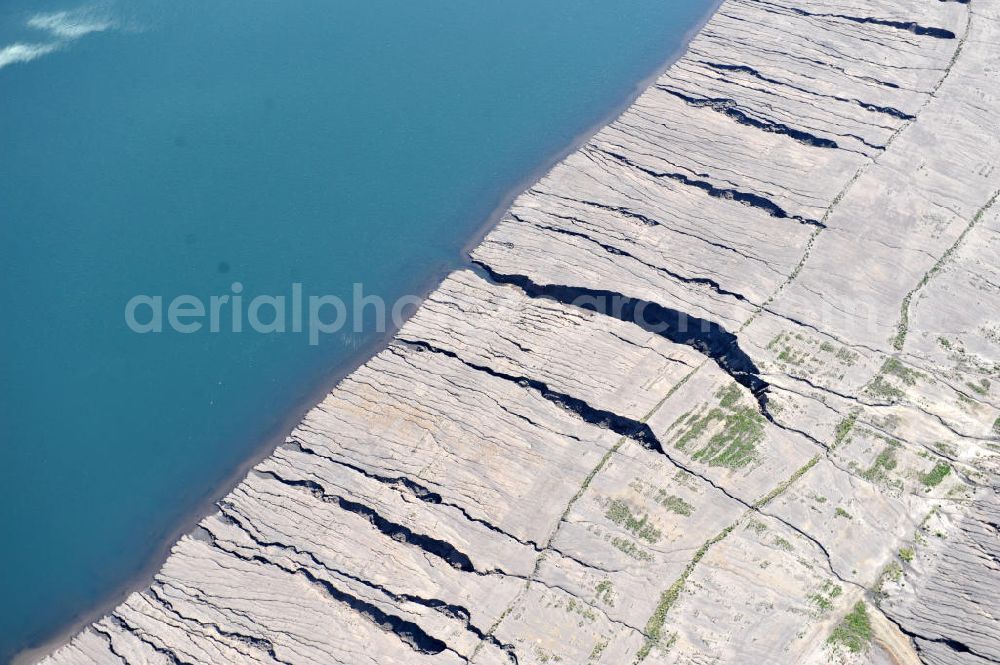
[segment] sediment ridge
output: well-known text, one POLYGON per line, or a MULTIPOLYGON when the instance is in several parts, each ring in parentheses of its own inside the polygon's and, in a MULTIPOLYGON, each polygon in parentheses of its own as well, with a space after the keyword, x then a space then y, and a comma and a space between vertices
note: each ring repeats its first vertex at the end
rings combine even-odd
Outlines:
POLYGON ((1000 0, 868 2, 725 0, 680 58, 624 113, 527 190, 473 252, 471 265, 448 276, 386 348, 345 379, 187 536, 178 541, 154 581, 42 661, 45 665, 124 664, 476 663, 913 663, 964 665, 1000 662, 1000 500, 1000 206, 994 206, 1000 186, 1000 0))

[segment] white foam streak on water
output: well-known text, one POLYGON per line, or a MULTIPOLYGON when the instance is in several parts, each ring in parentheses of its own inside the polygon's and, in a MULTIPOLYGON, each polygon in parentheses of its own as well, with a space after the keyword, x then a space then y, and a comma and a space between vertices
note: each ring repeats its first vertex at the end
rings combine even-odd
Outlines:
POLYGON ((31 17, 27 22, 28 27, 49 32, 53 37, 64 40, 74 40, 94 32, 102 32, 116 27, 115 22, 94 8, 84 8, 76 10, 37 14, 31 17))
POLYGON ((79 9, 35 14, 29 18, 25 25, 30 28, 46 32, 50 35, 53 41, 31 43, 15 42, 0 49, 0 69, 13 64, 30 62, 64 48, 73 42, 89 34, 107 31, 118 27, 117 22, 104 11, 95 7, 84 7, 79 9))
POLYGON ((26 63, 58 50, 61 45, 60 43, 14 43, 0 49, 0 69, 12 64, 21 63, 26 63))

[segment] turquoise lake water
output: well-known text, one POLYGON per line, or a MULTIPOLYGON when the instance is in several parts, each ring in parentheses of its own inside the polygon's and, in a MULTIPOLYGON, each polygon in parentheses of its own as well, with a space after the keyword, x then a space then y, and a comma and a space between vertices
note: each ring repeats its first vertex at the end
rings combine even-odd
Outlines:
POLYGON ((354 282, 387 299, 425 291, 447 269, 462 265, 464 247, 510 190, 630 98, 636 84, 657 70, 714 5, 713 0, 430 0, 134 1, 83 6, 20 0, 5 0, 0 8, 0 437, 0 660, 52 636, 109 598, 161 556, 164 543, 243 463, 286 430, 294 418, 378 337, 374 331, 326 336, 312 347, 304 334, 135 334, 125 325, 124 304, 134 295, 226 294, 237 280, 248 294, 286 295, 296 282, 309 294, 335 294, 349 301, 354 282))

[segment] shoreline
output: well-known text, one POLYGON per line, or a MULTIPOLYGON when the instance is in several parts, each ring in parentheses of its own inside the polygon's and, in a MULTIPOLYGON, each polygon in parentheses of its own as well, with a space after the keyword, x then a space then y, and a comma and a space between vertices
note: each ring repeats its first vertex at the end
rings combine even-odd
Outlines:
MULTIPOLYGON (((348 376, 384 350, 395 336, 399 328, 393 326, 356 349, 324 378, 319 381, 315 390, 307 390, 304 399, 278 425, 262 435, 244 462, 238 465, 215 486, 204 493, 204 498, 182 519, 177 527, 165 534, 147 562, 122 585, 97 602, 91 611, 83 613, 36 646, 30 646, 15 653, 9 665, 32 665, 69 643, 78 633, 113 610, 133 593, 151 585, 178 540, 193 531, 204 518, 217 512, 217 503, 234 489, 254 467, 267 458, 284 443, 287 436, 301 421, 307 413, 348 376)), ((580 133, 501 195, 482 224, 476 228, 453 260, 438 265, 414 291, 423 302, 451 272, 474 267, 468 255, 502 219, 517 198, 601 130, 620 116, 664 73, 685 55, 692 40, 702 31, 726 0, 714 0, 702 18, 684 34, 679 44, 654 71, 636 83, 628 96, 580 133)), ((415 313, 414 309, 403 319, 403 324, 415 313)))
MULTIPOLYGON (((43 661, 55 665, 118 661, 456 663, 700 661, 826 663, 844 648, 885 651, 891 641, 904 659, 967 664, 1000 657, 1000 620, 981 613, 1000 578, 982 557, 1000 508, 991 486, 1000 434, 1000 386, 983 379, 1000 357, 989 313, 1000 311, 993 238, 1000 229, 1000 171, 968 159, 968 146, 979 146, 984 163, 1000 164, 1000 139, 988 130, 1000 112, 1000 57, 988 47, 1000 38, 1000 0, 977 5, 907 1, 878 16, 807 11, 796 3, 729 1, 721 4, 679 49, 680 58, 619 117, 519 196, 520 168, 472 198, 476 212, 451 226, 491 228, 468 257, 483 270, 450 272, 383 352, 350 374, 187 537, 177 541, 151 586, 140 590, 43 661), (738 330, 730 346, 750 363, 737 368, 689 333, 690 318, 738 330), (667 327, 649 331, 630 310, 649 303, 667 327), (881 610, 891 636, 855 629, 881 610), (773 389, 764 402, 740 377, 764 377, 773 389), (606 297, 625 299, 626 307, 598 307, 606 297), (984 398, 973 408, 964 386, 984 398)), ((331 357, 286 395, 291 407, 338 370, 331 357)), ((467 234, 462 234, 409 282, 415 288, 449 266, 467 234)), ((288 412, 271 410, 270 422, 235 441, 254 444, 288 412)), ((576 130, 563 133, 538 154, 554 153, 576 130)), ((362 359, 381 338, 343 354, 362 359)))

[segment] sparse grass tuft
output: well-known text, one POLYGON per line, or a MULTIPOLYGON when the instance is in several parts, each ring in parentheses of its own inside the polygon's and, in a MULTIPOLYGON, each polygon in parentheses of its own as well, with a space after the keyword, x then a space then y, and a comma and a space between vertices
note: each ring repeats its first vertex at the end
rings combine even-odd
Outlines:
POLYGON ((658 542, 662 534, 660 530, 650 524, 647 514, 638 519, 632 512, 627 503, 619 499, 614 499, 608 507, 605 516, 613 523, 623 527, 637 537, 652 544, 658 542))
POLYGON ((606 638, 598 640, 588 658, 588 662, 595 662, 600 660, 601 656, 608 645, 610 641, 606 638))
POLYGON ((893 560, 883 569, 873 590, 875 596, 880 602, 886 595, 884 588, 887 582, 901 582, 903 575, 903 569, 897 561, 893 560))
POLYGON ((861 474, 863 478, 871 482, 875 482, 886 481, 890 472, 894 470, 897 466, 897 462, 895 456, 895 450, 899 444, 895 442, 891 442, 886 448, 881 451, 868 469, 861 474))
POLYGON ((809 596, 809 600, 813 602, 822 613, 829 612, 833 607, 833 600, 840 596, 842 592, 842 588, 827 580, 819 591, 809 596))
POLYGON ((691 516, 695 509, 693 505, 689 503, 682 498, 674 495, 665 495, 665 491, 663 496, 657 500, 668 510, 682 516, 691 516))
POLYGON ((939 442, 932 444, 935 449, 941 453, 948 456, 953 457, 957 457, 958 453, 954 446, 943 442, 939 442))
POLYGON ((616 548, 628 556, 639 561, 647 561, 652 558, 650 554, 641 548, 632 540, 625 538, 616 537, 611 540, 611 544, 616 548))
POLYGON ((678 579, 663 593, 657 606, 647 623, 645 629, 646 641, 637 654, 635 662, 640 662, 648 656, 654 646, 664 644, 667 648, 674 643, 672 639, 664 640, 663 629, 668 612, 678 599, 685 585, 688 578, 711 547, 728 536, 735 529, 735 524, 724 529, 714 537, 706 542, 699 548, 678 579))

